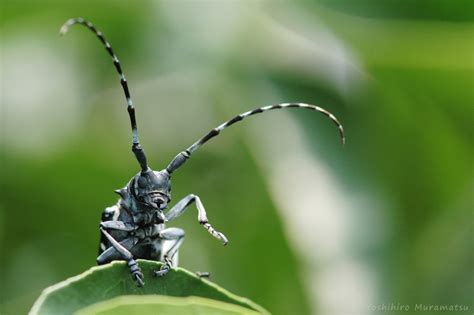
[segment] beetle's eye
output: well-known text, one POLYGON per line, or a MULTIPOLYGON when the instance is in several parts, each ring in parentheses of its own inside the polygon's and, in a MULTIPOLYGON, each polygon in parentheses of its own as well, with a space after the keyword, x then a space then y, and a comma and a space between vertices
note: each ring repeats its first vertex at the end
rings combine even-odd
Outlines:
POLYGON ((147 186, 147 182, 146 178, 145 178, 141 176, 138 179, 138 186, 141 188, 145 188, 147 186))

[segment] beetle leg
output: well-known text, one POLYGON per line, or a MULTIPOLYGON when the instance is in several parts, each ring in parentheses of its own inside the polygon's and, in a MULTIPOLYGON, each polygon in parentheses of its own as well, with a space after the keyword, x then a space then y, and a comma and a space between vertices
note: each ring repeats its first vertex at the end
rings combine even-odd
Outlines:
POLYGON ((125 223, 121 221, 105 221, 100 223, 100 227, 101 227, 108 230, 118 230, 127 232, 136 231, 138 228, 138 226, 134 224, 126 223, 125 223))
POLYGON ((196 275, 201 278, 210 278, 210 273, 208 272, 202 272, 199 271, 195 272, 196 275))
POLYGON ((121 244, 112 237, 104 228, 100 227, 100 230, 108 240, 111 243, 112 247, 101 254, 98 258, 99 265, 103 259, 102 257, 107 257, 105 256, 110 255, 109 250, 115 249, 120 255, 123 259, 127 260, 130 271, 134 279, 139 287, 144 285, 143 279, 144 277, 138 264, 133 258, 133 255, 121 244))
POLYGON ((198 212, 198 219, 200 224, 213 236, 219 240, 225 245, 227 245, 228 241, 224 234, 215 230, 212 226, 208 221, 207 215, 204 207, 199 197, 193 194, 190 194, 184 198, 179 201, 174 207, 172 207, 166 215, 167 220, 171 221, 175 219, 184 213, 189 205, 195 201, 198 212))
POLYGON ((154 272, 156 276, 162 276, 166 274, 171 268, 173 266, 174 260, 173 260, 179 248, 184 240, 185 234, 184 230, 177 228, 168 228, 160 231, 160 238, 164 240, 171 241, 173 242, 171 246, 163 256, 163 261, 164 263, 160 270, 154 272))

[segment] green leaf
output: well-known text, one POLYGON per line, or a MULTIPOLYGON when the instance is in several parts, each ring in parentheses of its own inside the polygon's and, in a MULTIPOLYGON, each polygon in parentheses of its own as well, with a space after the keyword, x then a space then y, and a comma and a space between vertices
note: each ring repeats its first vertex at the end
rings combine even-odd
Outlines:
POLYGON ((45 289, 35 303, 30 311, 30 315, 40 315, 71 314, 90 305, 124 295, 161 295, 179 297, 197 296, 232 304, 264 314, 269 314, 266 310, 248 299, 235 295, 211 282, 200 278, 193 273, 181 268, 172 269, 166 276, 158 278, 154 276, 153 271, 159 269, 162 264, 155 261, 137 260, 145 277, 145 287, 138 288, 131 277, 125 262, 121 261, 115 261, 106 265, 93 267, 81 274, 54 285, 45 289))
POLYGON ((203 315, 236 315, 240 314, 251 315, 258 315, 260 313, 241 306, 200 297, 177 297, 150 295, 140 296, 128 295, 119 297, 103 302, 96 303, 77 312, 75 315, 127 315, 131 314, 150 315, 192 315, 196 314, 203 315))

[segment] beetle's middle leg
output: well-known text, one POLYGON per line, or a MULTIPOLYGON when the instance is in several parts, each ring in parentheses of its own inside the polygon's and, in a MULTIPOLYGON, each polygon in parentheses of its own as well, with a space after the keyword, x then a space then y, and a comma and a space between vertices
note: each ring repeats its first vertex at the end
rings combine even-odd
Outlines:
POLYGON ((162 276, 166 274, 170 270, 173 265, 173 260, 179 248, 184 241, 185 233, 183 229, 177 228, 168 228, 161 231, 159 235, 162 240, 170 241, 173 243, 163 256, 163 261, 164 263, 160 270, 155 271, 155 276, 162 276))
MULTIPOLYGON (((128 265, 134 279, 140 287, 144 285, 143 279, 144 277, 142 273, 140 268, 137 263, 133 258, 133 256, 130 251, 117 241, 102 227, 100 227, 100 230, 108 240, 112 246, 106 250, 100 255, 98 256, 97 261, 98 264, 104 264, 117 259, 121 258, 127 260, 128 265)), ((131 239, 122 242, 132 241, 131 239)))

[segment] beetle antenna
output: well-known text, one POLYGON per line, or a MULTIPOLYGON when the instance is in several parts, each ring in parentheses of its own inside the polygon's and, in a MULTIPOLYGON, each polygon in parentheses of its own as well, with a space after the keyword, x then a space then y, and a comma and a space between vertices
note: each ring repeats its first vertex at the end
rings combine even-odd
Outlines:
POLYGON ((185 150, 179 153, 170 163, 165 170, 170 174, 172 173, 186 162, 195 151, 208 141, 222 132, 226 128, 250 116, 272 110, 288 108, 300 108, 312 110, 319 112, 327 116, 334 122, 338 129, 343 146, 345 142, 345 136, 343 127, 336 117, 331 113, 324 109, 318 106, 302 103, 284 103, 282 104, 270 105, 242 113, 223 123, 209 132, 185 150))
POLYGON ((102 32, 97 29, 91 22, 79 17, 80 18, 71 18, 64 23, 60 30, 60 34, 64 35, 68 32, 69 28, 75 24, 80 24, 86 27, 94 33, 102 43, 109 54, 112 57, 113 63, 120 77, 120 82, 126 98, 127 105, 127 109, 130 119, 132 131, 132 149, 140 165, 143 173, 148 170, 146 155, 139 142, 138 132, 135 114, 135 109, 131 97, 127 81, 121 67, 120 62, 113 50, 110 44, 106 39, 102 32))

